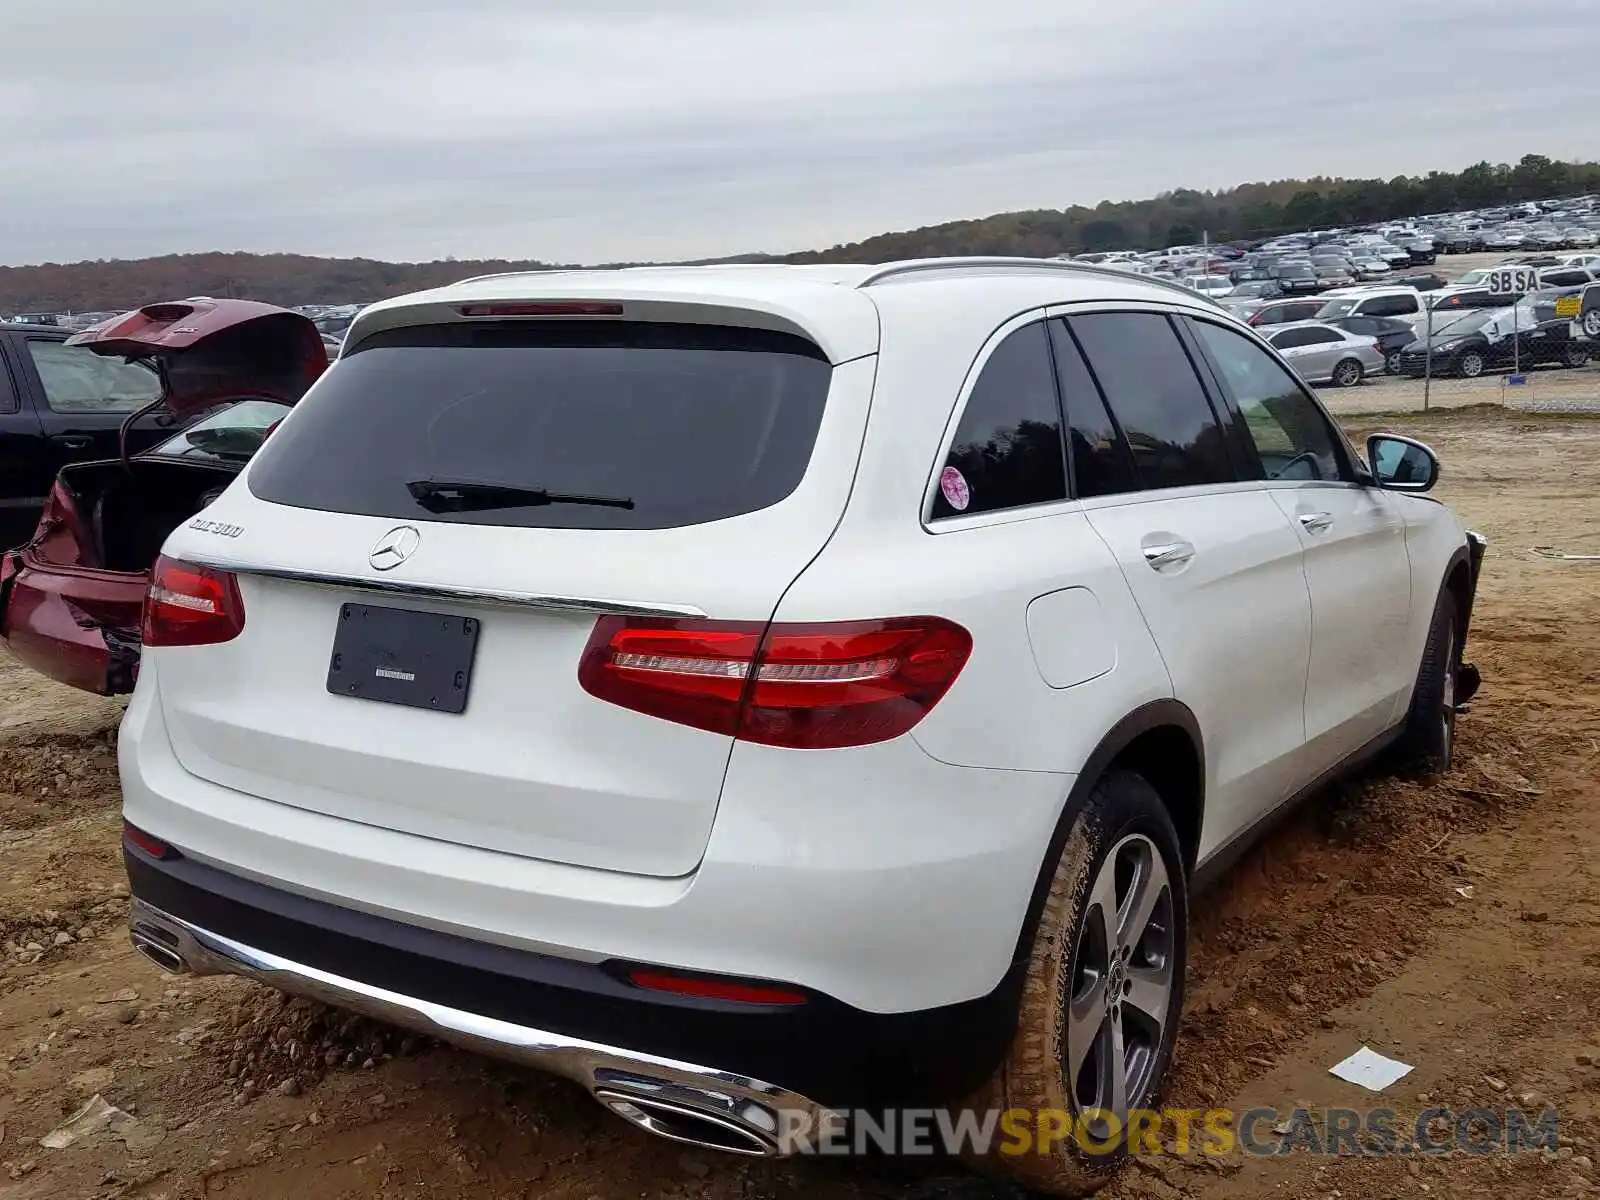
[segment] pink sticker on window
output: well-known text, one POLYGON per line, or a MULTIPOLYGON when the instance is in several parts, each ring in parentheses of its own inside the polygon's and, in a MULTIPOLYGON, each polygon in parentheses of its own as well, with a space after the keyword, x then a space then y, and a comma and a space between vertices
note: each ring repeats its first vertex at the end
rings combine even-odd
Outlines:
POLYGON ((940 486, 943 495, 952 508, 959 512, 966 510, 970 502, 970 492, 967 481, 959 470, 951 465, 943 469, 940 479, 940 486))

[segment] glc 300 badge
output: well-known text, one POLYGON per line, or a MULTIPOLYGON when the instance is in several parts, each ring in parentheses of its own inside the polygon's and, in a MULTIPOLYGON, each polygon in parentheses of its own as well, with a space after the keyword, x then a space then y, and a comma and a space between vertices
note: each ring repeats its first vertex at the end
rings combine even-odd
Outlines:
POLYGON ((188 528, 230 538, 235 538, 241 535, 244 531, 242 526, 197 517, 188 523, 188 528))

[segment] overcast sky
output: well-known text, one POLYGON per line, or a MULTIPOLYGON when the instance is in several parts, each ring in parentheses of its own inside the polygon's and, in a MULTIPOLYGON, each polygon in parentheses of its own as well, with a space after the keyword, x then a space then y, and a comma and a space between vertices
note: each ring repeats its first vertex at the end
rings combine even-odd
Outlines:
POLYGON ((11 264, 233 249, 407 259, 501 257, 572 261, 676 258, 811 248, 950 219, 1317 173, 1387 177, 1540 153, 1559 158, 1599 157, 1600 61, 1593 0, 1344 0, 1333 6, 1298 0, 483 0, 293 0, 224 4, 211 0, 52 0, 8 6, 0 31, 0 261, 11 264))

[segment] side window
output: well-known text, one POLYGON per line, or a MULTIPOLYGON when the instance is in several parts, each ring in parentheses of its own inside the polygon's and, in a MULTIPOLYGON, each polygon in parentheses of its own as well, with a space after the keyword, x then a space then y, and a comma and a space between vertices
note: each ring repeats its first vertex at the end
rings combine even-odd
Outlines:
POLYGON ((1301 344, 1310 345, 1333 344, 1344 340, 1340 334, 1332 329, 1318 328, 1304 330, 1305 338, 1301 344))
POLYGON ((0 413, 8 413, 18 411, 19 407, 18 398, 13 385, 6 361, 9 349, 5 336, 0 333, 0 413))
POLYGON ((1232 481, 1236 476, 1227 454, 1227 435, 1219 423, 1188 354, 1167 317, 1149 313, 1107 313, 1072 317, 1068 323, 1130 448, 1138 484, 1148 490, 1232 481))
POLYGON ((1055 319, 1049 323, 1068 428, 1068 450, 1071 462, 1074 496, 1081 498, 1125 493, 1137 490, 1127 446, 1112 420, 1097 387, 1065 322, 1055 319))
POLYGON ((1310 335, 1311 331, 1306 329, 1288 329, 1273 335, 1270 340, 1272 345, 1281 350, 1293 348, 1310 344, 1311 340, 1310 335))
POLYGON ((1242 334, 1196 319, 1191 325, 1214 362, 1240 410, 1248 434, 1257 451, 1268 479, 1340 480, 1345 477, 1343 459, 1327 421, 1296 379, 1276 361, 1242 334))
POLYGON ((934 520, 964 513, 988 512, 1062 500, 1067 495, 1058 398, 1048 339, 1042 321, 1014 330, 991 354, 969 396, 939 480, 932 513, 934 520))
POLYGON ((126 414, 143 407, 160 397, 162 390, 157 374, 148 367, 117 358, 104 357, 84 348, 71 346, 56 340, 30 339, 27 343, 30 355, 44 389, 46 402, 53 412, 67 414, 126 414))
POLYGON ((1380 296, 1364 302, 1360 311, 1368 316, 1400 316, 1414 313, 1418 311, 1417 297, 1404 295, 1380 296))

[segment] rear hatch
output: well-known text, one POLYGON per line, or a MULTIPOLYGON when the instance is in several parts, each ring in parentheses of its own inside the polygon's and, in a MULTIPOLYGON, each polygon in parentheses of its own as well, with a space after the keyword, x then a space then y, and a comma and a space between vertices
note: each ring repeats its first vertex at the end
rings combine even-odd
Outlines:
POLYGON ((709 837, 733 736, 628 709, 585 691, 578 670, 600 613, 632 613, 635 619, 762 623, 833 531, 853 481, 873 382, 870 356, 832 366, 817 345, 787 332, 702 324, 561 320, 464 322, 395 328, 360 338, 277 431, 245 472, 248 497, 237 488, 206 513, 227 536, 183 528, 166 553, 239 565, 244 630, 222 645, 176 649, 157 658, 162 704, 176 755, 190 773, 248 794, 341 818, 518 856, 663 877, 693 871, 709 837))
POLYGON ((192 416, 219 403, 255 397, 293 404, 328 366, 328 354, 313 322, 302 314, 265 303, 244 300, 199 298, 150 304, 72 336, 66 343, 83 346, 98 354, 153 361, 162 375, 164 405, 180 417, 192 416))

